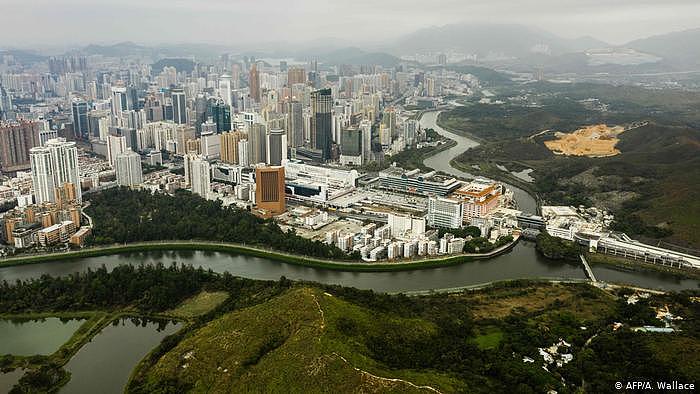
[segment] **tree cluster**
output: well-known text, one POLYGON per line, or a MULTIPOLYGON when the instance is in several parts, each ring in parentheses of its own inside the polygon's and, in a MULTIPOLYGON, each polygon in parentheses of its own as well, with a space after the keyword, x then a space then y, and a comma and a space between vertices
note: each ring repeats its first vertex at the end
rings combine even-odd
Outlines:
POLYGON ((549 235, 548 233, 543 231, 536 237, 536 250, 546 257, 551 259, 572 260, 577 260, 580 253, 579 247, 573 242, 549 235))
POLYGON ((346 259, 350 257, 337 248, 318 241, 313 241, 297 235, 292 231, 284 233, 274 221, 261 219, 247 211, 233 207, 223 207, 220 201, 209 201, 185 191, 178 192, 173 196, 162 194, 152 194, 147 191, 137 191, 124 188, 116 188, 89 196, 91 204, 87 211, 92 217, 95 223, 93 243, 100 244, 126 243, 144 241, 177 240, 196 240, 237 243, 274 249, 313 257, 337 259, 346 259))

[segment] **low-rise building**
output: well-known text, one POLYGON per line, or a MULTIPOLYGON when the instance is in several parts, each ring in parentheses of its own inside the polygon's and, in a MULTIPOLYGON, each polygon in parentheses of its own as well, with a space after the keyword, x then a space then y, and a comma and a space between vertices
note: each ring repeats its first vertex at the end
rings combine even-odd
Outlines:
POLYGON ((423 195, 426 196, 446 196, 458 188, 461 184, 457 179, 440 175, 433 171, 426 173, 421 173, 419 169, 408 171, 395 167, 391 167, 379 172, 379 183, 382 188, 403 193, 423 195))

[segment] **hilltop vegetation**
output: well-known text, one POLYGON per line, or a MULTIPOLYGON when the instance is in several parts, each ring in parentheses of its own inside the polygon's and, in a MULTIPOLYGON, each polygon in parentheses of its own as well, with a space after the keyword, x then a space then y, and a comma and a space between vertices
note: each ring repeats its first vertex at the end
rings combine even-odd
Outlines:
POLYGON ((585 285, 556 285, 515 282, 499 287, 451 296, 439 295, 416 298, 375 294, 371 292, 335 287, 294 286, 279 296, 251 307, 225 313, 181 336, 179 342, 168 349, 157 349, 139 368, 127 391, 136 393, 157 392, 209 392, 252 391, 264 387, 266 391, 305 392, 505 392, 509 390, 525 393, 549 391, 577 392, 585 380, 584 392, 614 392, 614 383, 622 377, 649 376, 659 379, 696 379, 700 371, 700 357, 691 350, 700 347, 697 324, 700 309, 686 295, 658 296, 629 305, 624 299, 585 285), (650 306, 664 304, 686 318, 680 334, 646 334, 633 332, 627 327, 646 324, 660 325, 650 306), (561 365, 549 364, 545 370, 538 348, 545 348, 562 339, 571 345, 562 349, 573 355, 573 361, 561 365), (677 348, 681 355, 667 355, 663 347, 677 348), (623 322, 623 329, 613 332, 611 322, 623 322), (682 369, 675 366, 682 356, 686 361, 682 369), (529 356, 533 362, 522 361, 529 356))
MULTIPOLYGON (((615 229, 646 239, 666 239, 672 242, 700 248, 700 202, 694 197, 700 194, 700 129, 662 126, 654 123, 622 133, 617 148, 622 152, 614 157, 597 158, 554 156, 542 143, 546 136, 533 139, 526 138, 486 144, 463 153, 457 160, 461 165, 479 164, 482 169, 494 168, 497 163, 511 170, 533 167, 535 182, 530 186, 541 194, 547 203, 555 204, 596 206, 610 210, 616 215, 615 229)), ((491 176, 502 174, 499 170, 492 170, 491 176)))
POLYGON ((700 104, 700 94, 668 90, 654 91, 636 87, 593 84, 557 84, 540 82, 526 85, 499 85, 495 99, 502 100, 504 104, 495 105, 470 102, 465 106, 441 114, 439 121, 442 125, 474 135, 482 139, 483 145, 467 151, 456 159, 456 164, 473 171, 476 164, 486 176, 509 177, 496 166, 503 166, 512 172, 532 167, 535 182, 524 186, 540 194, 547 204, 592 205, 611 210, 616 216, 615 229, 646 240, 660 239, 700 249, 700 204, 695 196, 700 194, 700 116, 697 109, 700 104), (622 125, 643 120, 651 120, 650 124, 621 133, 616 147, 621 153, 613 157, 593 158, 554 155, 543 143, 555 136, 545 130, 570 132, 583 126, 597 124, 622 125))

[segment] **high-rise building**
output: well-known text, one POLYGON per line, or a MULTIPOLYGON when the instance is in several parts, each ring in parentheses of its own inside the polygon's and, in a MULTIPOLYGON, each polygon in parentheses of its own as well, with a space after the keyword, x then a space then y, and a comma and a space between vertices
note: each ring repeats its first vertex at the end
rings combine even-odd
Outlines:
POLYGON ((242 140, 238 141, 238 164, 245 166, 250 166, 251 163, 250 158, 250 145, 247 139, 242 140))
POLYGON ((406 121, 403 126, 403 137, 406 142, 406 144, 411 145, 415 143, 417 134, 419 130, 419 122, 415 120, 411 119, 406 121))
POLYGON ((88 116, 89 108, 88 104, 85 100, 78 98, 74 98, 71 103, 72 116, 73 120, 73 128, 75 136, 80 139, 85 140, 89 140, 90 138, 88 116))
POLYGON ((288 104, 288 125, 287 129, 288 133, 288 143, 291 148, 303 147, 305 138, 304 139, 303 114, 303 107, 301 102, 297 101, 290 101, 288 104))
POLYGON ((379 127, 379 139, 380 143, 383 147, 387 147, 391 144, 392 140, 391 135, 391 129, 387 127, 384 123, 381 123, 379 127))
POLYGON ((21 120, 18 122, 12 122, 8 123, 0 121, 0 171, 5 172, 12 172, 20 170, 27 170, 30 166, 30 149, 40 145, 39 136, 39 127, 37 123, 29 121, 21 120))
POLYGON ((74 142, 69 142, 62 138, 58 138, 47 141, 45 147, 35 147, 30 150, 30 156, 32 175, 32 181, 36 203, 57 202, 57 190, 71 188, 76 201, 81 203, 82 197, 78 167, 78 153, 74 142))
POLYGON ((395 134, 396 130, 396 126, 397 118, 396 112, 394 108, 387 108, 382 114, 382 125, 390 132, 389 136, 391 137, 395 134))
POLYGON ((112 117, 120 121, 122 117, 122 111, 128 110, 127 89, 123 86, 115 86, 111 88, 112 93, 111 102, 112 117))
POLYGON ((210 98, 208 103, 207 112, 207 116, 211 118, 217 125, 217 131, 219 133, 231 130, 231 111, 230 106, 225 103, 223 99, 219 98, 210 98))
POLYGON ((362 140, 362 130, 357 128, 352 127, 348 127, 341 131, 341 154, 348 156, 361 156, 362 154, 363 141, 362 140))
POLYGON ((115 160, 117 156, 127 151, 130 148, 128 148, 126 136, 108 135, 107 142, 107 158, 110 165, 114 168, 115 164, 115 160))
POLYGON ((176 130, 177 140, 177 154, 183 154, 187 153, 187 141, 196 139, 196 133, 194 128, 188 127, 183 125, 179 125, 176 130))
POLYGON ((1 84, 0 81, 0 121, 14 120, 16 117, 13 107, 11 96, 1 84))
POLYGON ((279 214, 285 212, 286 208, 285 201, 285 174, 284 167, 281 166, 277 167, 258 167, 255 172, 256 190, 256 206, 260 209, 268 211, 274 214, 279 214))
POLYGON ((110 123, 110 112, 107 110, 93 110, 88 113, 88 124, 89 134, 91 138, 98 138, 102 141, 106 141, 108 133, 110 123))
POLYGON ((362 162, 365 164, 370 162, 372 158, 372 123, 368 120, 364 120, 360 122, 360 128, 362 135, 362 162))
POLYGON ((239 164, 238 149, 239 142, 245 137, 244 133, 237 131, 232 132, 224 133, 220 135, 221 139, 221 160, 226 163, 233 164, 239 164))
POLYGON ((191 161, 190 164, 191 184, 192 192, 206 198, 208 197, 210 189, 211 178, 210 165, 205 159, 200 156, 191 161))
POLYGON ((295 84, 302 84, 306 83, 306 77, 307 77, 305 69, 301 67, 293 67, 288 69, 287 74, 288 72, 288 86, 292 86, 295 84))
POLYGON ((200 138, 200 150, 205 159, 209 160, 214 159, 220 158, 221 154, 221 135, 220 135, 213 131, 207 131, 203 132, 200 138))
POLYGON ((208 100, 204 94, 197 94, 194 101, 194 120, 195 128, 198 133, 201 133, 203 124, 210 118, 207 113, 208 107, 208 100))
POLYGON ((187 112, 186 99, 184 89, 180 88, 175 88, 171 90, 171 94, 173 109, 173 121, 178 124, 187 124, 187 112))
POLYGON ((322 89, 311 93, 311 104, 312 108, 311 127, 311 132, 312 146, 321 152, 321 156, 323 161, 329 160, 331 156, 332 134, 332 115, 331 115, 333 103, 331 89, 322 89))
POLYGON ((265 124, 255 123, 250 126, 250 132, 248 133, 248 137, 250 152, 250 157, 251 163, 257 164, 258 163, 267 163, 267 130, 265 124))
POLYGON ((130 150, 128 150, 116 156, 115 161, 115 166, 117 182, 118 185, 123 186, 132 187, 141 184, 143 181, 141 159, 140 155, 130 150))
POLYGON ((434 227, 457 228, 461 227, 463 220, 463 204, 458 200, 450 198, 438 197, 431 196, 428 200, 428 224, 434 227))
POLYGON ((259 73, 257 69, 257 64, 253 63, 250 70, 249 75, 249 83, 250 97, 256 102, 260 102, 261 93, 260 82, 260 78, 259 73))
POLYGON ((232 78, 231 75, 224 74, 219 77, 219 84, 218 91, 219 95, 223 100, 226 105, 231 106, 232 104, 232 89, 231 82, 232 78))
POLYGON ((39 146, 45 146, 46 142, 51 139, 58 138, 58 134, 57 130, 45 129, 47 130, 40 130, 39 133, 39 146))
POLYGON ((267 142, 266 146, 267 150, 267 164, 278 166, 282 164, 282 161, 287 159, 287 136, 283 129, 272 129, 267 136, 267 142))

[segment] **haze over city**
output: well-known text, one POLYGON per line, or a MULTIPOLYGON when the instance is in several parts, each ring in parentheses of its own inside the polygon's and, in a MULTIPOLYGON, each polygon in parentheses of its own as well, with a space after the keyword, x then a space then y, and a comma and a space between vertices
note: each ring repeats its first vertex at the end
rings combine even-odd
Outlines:
POLYGON ((2 0, 0 18, 0 44, 7 47, 34 46, 63 46, 130 41, 149 44, 164 43, 210 43, 250 49, 256 44, 281 42, 331 44, 334 39, 353 45, 368 44, 382 46, 401 36, 422 28, 457 23, 496 24, 520 24, 547 30, 567 38, 589 36, 613 44, 621 44, 643 37, 698 27, 700 3, 693 0, 672 0, 668 1, 640 0, 603 1, 599 0, 468 0, 442 0, 428 3, 417 0, 394 0, 382 1, 358 0, 354 2, 314 0, 291 2, 280 0, 245 1, 207 0, 198 1, 188 0, 168 1, 108 0, 97 2, 85 0, 2 0))
POLYGON ((196 0, 0 0, 0 393, 396 393, 427 394, 695 392, 700 378, 700 5, 699 0, 196 0))

